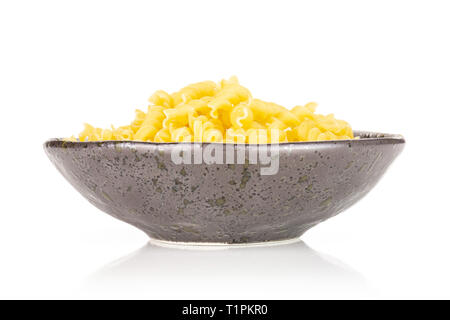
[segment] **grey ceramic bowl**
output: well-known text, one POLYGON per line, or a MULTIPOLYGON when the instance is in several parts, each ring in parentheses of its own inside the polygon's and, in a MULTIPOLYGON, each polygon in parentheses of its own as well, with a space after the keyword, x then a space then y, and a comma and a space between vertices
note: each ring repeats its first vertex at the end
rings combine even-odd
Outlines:
MULTIPOLYGON (((172 242, 203 244, 244 244, 297 239, 308 229, 348 208, 368 193, 378 181, 403 148, 405 142, 402 136, 397 135, 362 132, 354 132, 361 138, 352 140, 288 143, 279 145, 279 171, 273 175, 261 175, 261 168, 266 165, 249 163, 248 153, 244 164, 176 164, 171 155, 181 144, 115 141, 97 142, 67 142, 57 139, 47 141, 44 145, 47 155, 61 173, 87 200, 103 211, 142 230, 153 239, 172 242)), ((258 145, 232 145, 233 152, 254 152, 258 145)), ((195 149, 205 150, 209 144, 182 143, 185 152, 195 149)), ((225 152, 226 145, 214 144, 225 152)))

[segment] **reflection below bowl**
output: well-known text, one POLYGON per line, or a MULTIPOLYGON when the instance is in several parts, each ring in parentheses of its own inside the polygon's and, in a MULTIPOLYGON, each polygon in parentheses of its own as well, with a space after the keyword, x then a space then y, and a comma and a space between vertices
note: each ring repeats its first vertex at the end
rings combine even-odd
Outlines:
POLYGON ((216 246, 214 250, 192 250, 172 249, 156 246, 151 243, 136 251, 100 269, 88 278, 83 289, 95 296, 118 298, 145 297, 151 299, 227 299, 267 299, 332 298, 371 297, 375 294, 361 274, 334 258, 318 253, 301 241, 278 247, 261 247, 243 248, 216 246))

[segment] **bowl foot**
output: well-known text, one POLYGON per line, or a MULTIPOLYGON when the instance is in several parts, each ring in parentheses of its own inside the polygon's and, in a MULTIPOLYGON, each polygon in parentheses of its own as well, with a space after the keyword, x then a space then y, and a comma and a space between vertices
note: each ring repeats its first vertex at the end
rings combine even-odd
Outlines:
POLYGON ((169 248, 181 249, 208 250, 218 250, 232 248, 238 248, 261 247, 274 246, 285 245, 295 243, 300 241, 300 237, 290 239, 282 240, 276 240, 260 242, 240 243, 232 243, 210 242, 181 242, 162 240, 158 239, 150 238, 149 243, 157 246, 169 248))

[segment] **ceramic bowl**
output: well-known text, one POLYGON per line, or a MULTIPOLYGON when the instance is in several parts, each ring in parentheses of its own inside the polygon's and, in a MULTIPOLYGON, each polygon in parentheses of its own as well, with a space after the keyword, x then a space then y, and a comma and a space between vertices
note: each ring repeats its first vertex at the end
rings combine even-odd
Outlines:
POLYGON ((405 139, 399 135, 363 132, 354 132, 361 139, 333 141, 301 142, 280 144, 268 154, 271 162, 254 161, 252 157, 262 151, 258 145, 241 144, 159 143, 124 141, 84 142, 67 142, 56 138, 45 142, 44 148, 51 161, 61 173, 87 200, 103 211, 142 230, 152 239, 169 242, 196 244, 240 244, 261 243, 297 239, 310 228, 350 207, 371 190, 404 147, 405 139), (208 160, 206 155, 216 156, 223 153, 224 164, 208 160), (180 161, 180 159, 193 159, 200 150, 200 161, 180 161), (275 170, 269 173, 263 171, 269 167, 268 162, 275 170), (234 152, 233 159, 229 158, 230 152, 234 152))

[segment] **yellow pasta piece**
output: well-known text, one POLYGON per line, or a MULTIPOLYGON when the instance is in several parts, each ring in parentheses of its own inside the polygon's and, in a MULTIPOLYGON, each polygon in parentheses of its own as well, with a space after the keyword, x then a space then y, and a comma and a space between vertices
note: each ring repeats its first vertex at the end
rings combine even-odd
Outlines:
POLYGON ((219 119, 219 111, 224 110, 229 112, 233 109, 233 105, 231 102, 224 98, 219 98, 211 101, 208 105, 211 110, 210 112, 210 116, 215 119, 219 119))
POLYGON ((200 82, 189 85, 177 92, 172 95, 174 107, 181 103, 186 103, 190 101, 195 99, 199 99, 205 96, 214 96, 217 90, 217 84, 212 81, 203 81, 205 82, 200 82))
POLYGON ((223 142, 223 136, 222 131, 219 130, 214 128, 212 128, 205 130, 205 132, 203 134, 203 142, 223 142))
POLYGON ((130 126, 123 126, 116 129, 113 128, 112 132, 112 136, 114 140, 133 140, 133 132, 130 126))
POLYGON ((186 127, 181 127, 183 128, 178 128, 174 130, 171 134, 171 141, 176 142, 192 142, 193 139, 192 134, 190 129, 186 127))
POLYGON ((135 111, 135 118, 131 124, 131 127, 134 133, 136 133, 142 125, 146 117, 146 113, 138 109, 136 110, 135 111))
POLYGON ((203 130, 205 131, 211 129, 215 129, 217 128, 216 124, 209 120, 203 123, 203 130))
POLYGON ((327 132, 321 133, 319 134, 317 138, 318 141, 332 140, 336 140, 336 135, 333 133, 329 131, 325 131, 327 132))
POLYGON ((314 121, 310 120, 311 119, 306 119, 298 126, 293 129, 293 133, 296 140, 301 141, 308 141, 308 134, 309 132, 315 125, 314 121))
POLYGON ((301 121, 302 121, 306 118, 313 119, 314 113, 314 111, 311 111, 311 108, 307 108, 306 106, 295 106, 292 110, 291 112, 301 121))
POLYGON ((168 128, 164 128, 160 130, 156 133, 154 140, 156 142, 172 142, 171 137, 171 135, 168 128))
POLYGON ((152 105, 166 107, 164 108, 169 108, 173 106, 173 98, 166 92, 162 90, 157 90, 149 99, 149 101, 152 105))
POLYGON ((238 143, 242 144, 246 142, 247 135, 245 129, 239 128, 240 129, 235 129, 231 128, 226 130, 226 142, 231 143, 238 143))
POLYGON ((230 116, 230 110, 219 110, 218 114, 219 114, 218 120, 213 118, 211 120, 217 121, 221 123, 221 125, 225 128, 231 128, 232 126, 230 116))
POLYGON ((79 135, 79 140, 82 141, 98 141, 98 138, 95 131, 95 128, 89 124, 85 123, 84 125, 84 129, 79 135))
POLYGON ((224 110, 231 113, 232 108, 242 102, 251 100, 251 95, 249 91, 244 87, 237 83, 231 82, 222 85, 222 89, 218 93, 214 99, 213 98, 209 104, 211 108, 210 117, 217 119, 219 116, 219 110, 224 110))
POLYGON ((193 123, 192 129, 193 133, 193 138, 194 142, 202 142, 203 140, 203 120, 201 119, 195 119, 193 123))
POLYGON ((196 113, 201 115, 205 115, 209 113, 211 109, 211 108, 209 105, 211 97, 206 97, 196 100, 192 100, 188 103, 189 107, 190 105, 196 113))
POLYGON ((283 111, 279 112, 277 116, 276 116, 280 121, 284 123, 289 127, 294 127, 300 125, 301 122, 300 121, 294 114, 287 110, 285 111, 283 111))
POLYGON ((266 127, 262 124, 256 121, 252 121, 251 126, 250 124, 250 128, 261 129, 266 129, 266 127))
POLYGON ((286 131, 278 129, 269 129, 267 130, 268 134, 269 143, 279 143, 288 142, 287 135, 286 131))
POLYGON ((65 141, 75 142, 78 141, 76 137, 74 135, 70 136, 72 137, 64 138, 64 142, 65 141))
POLYGON ((320 129, 319 129, 315 127, 311 129, 310 129, 308 133, 307 140, 310 141, 318 140, 318 137, 321 133, 320 129))
POLYGON ((234 128, 248 128, 252 126, 253 120, 254 119, 252 110, 247 106, 249 105, 242 104, 237 105, 239 106, 234 107, 230 114, 230 121, 234 128))
POLYGON ((170 123, 172 123, 178 126, 179 127, 183 126, 187 126, 189 123, 189 114, 193 113, 195 111, 192 106, 191 106, 187 104, 177 108, 167 109, 166 108, 163 112, 166 117, 163 121, 162 127, 167 128, 168 128, 170 123))
POLYGON ((101 133, 100 140, 112 140, 113 138, 113 134, 112 130, 108 129, 103 129, 101 133))
POLYGON ((277 118, 273 118, 268 124, 267 122, 267 128, 270 129, 275 129, 284 130, 290 127, 284 122, 277 118))
POLYGON ((267 144, 269 140, 268 134, 266 129, 251 129, 247 130, 247 142, 251 144, 267 144))
POLYGON ((148 140, 152 142, 156 134, 162 127, 162 122, 165 118, 165 114, 163 112, 164 108, 160 106, 149 106, 147 114, 141 125, 137 131, 135 135, 135 139, 137 140, 146 141, 148 140))
POLYGON ((267 103, 261 100, 257 99, 253 99, 249 106, 251 108, 254 115, 255 120, 256 120, 261 123, 266 123, 268 119, 273 117, 279 110, 276 109, 276 106, 267 103))

